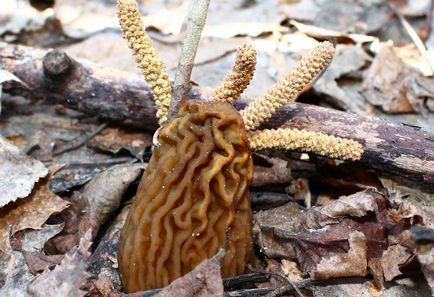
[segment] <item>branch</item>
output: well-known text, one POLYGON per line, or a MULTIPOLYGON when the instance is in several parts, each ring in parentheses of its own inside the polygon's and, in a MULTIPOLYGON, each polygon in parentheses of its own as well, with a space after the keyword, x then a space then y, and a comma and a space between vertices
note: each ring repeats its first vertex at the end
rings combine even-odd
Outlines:
MULTIPOLYGON (((62 104, 90 115, 97 115, 110 121, 147 129, 157 129, 158 123, 155 114, 156 110, 152 95, 143 79, 139 76, 121 71, 100 67, 92 63, 74 60, 66 55, 55 55, 51 52, 33 49, 29 47, 0 43, 0 67, 14 74, 31 89, 24 89, 20 86, 3 84, 4 92, 21 95, 33 99, 49 99, 56 104, 62 104)), ((373 117, 367 117, 300 103, 290 103, 260 128, 269 128, 288 127, 320 132, 344 138, 354 139, 363 145, 364 153, 358 164, 375 169, 380 174, 412 181, 431 188, 434 183, 434 134, 413 127, 392 123, 373 117)), ((191 98, 201 98, 201 90, 196 88, 191 91, 191 98)), ((239 103, 236 108, 242 108, 246 105, 239 103)))
POLYGON ((175 74, 173 90, 173 94, 169 110, 169 119, 170 119, 177 115, 181 103, 187 99, 190 88, 190 78, 201 34, 206 21, 207 13, 210 0, 195 0, 192 4, 191 9, 189 13, 185 37, 182 46, 178 65, 175 74))

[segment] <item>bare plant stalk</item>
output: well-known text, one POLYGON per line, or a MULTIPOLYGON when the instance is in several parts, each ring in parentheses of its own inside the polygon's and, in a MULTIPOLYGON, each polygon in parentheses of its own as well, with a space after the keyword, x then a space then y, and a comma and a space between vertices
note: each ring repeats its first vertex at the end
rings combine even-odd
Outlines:
POLYGON ((177 113, 182 102, 187 99, 190 88, 190 78, 199 42, 206 19, 210 0, 194 0, 191 7, 188 18, 185 37, 183 43, 179 60, 174 79, 173 94, 169 109, 169 119, 173 118, 177 113))

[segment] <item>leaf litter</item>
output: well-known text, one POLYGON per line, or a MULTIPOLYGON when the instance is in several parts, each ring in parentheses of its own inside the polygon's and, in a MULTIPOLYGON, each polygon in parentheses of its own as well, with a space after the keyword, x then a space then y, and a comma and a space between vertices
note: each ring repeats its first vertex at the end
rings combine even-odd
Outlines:
MULTIPOLYGON (((46 103, 15 105, 17 99, 3 92, 3 111, 0 123, 0 132, 6 139, 0 145, 5 158, 0 158, 0 171, 8 178, 0 179, 0 189, 10 189, 0 193, 0 291, 3 296, 37 296, 51 294, 55 296, 122 296, 122 290, 117 269, 116 253, 120 229, 128 212, 128 200, 133 197, 138 178, 145 167, 149 152, 151 133, 127 130, 114 124, 77 149, 54 157, 53 150, 72 141, 101 124, 80 114, 59 108, 54 109, 46 103), (47 176, 47 166, 64 166, 54 175, 47 176)), ((257 211, 254 215, 255 244, 258 248, 252 270, 282 273, 295 282, 306 281, 312 285, 302 292, 316 296, 426 296, 434 284, 433 240, 414 236, 417 228, 433 229, 434 223, 432 196, 414 186, 410 188, 381 179, 387 187, 378 186, 377 172, 366 172, 363 179, 351 166, 343 180, 327 170, 319 171, 325 161, 306 158, 296 153, 288 154, 264 152, 275 165, 256 160, 252 203, 257 211), (370 174, 374 176, 376 189, 361 190, 373 185, 371 181, 363 180, 370 174), (401 194, 392 191, 399 187, 401 194)), ((246 94, 252 97, 262 93, 295 63, 303 53, 325 38, 337 41, 337 53, 331 65, 301 99, 359 114, 383 116, 389 120, 419 126, 432 131, 434 110, 432 80, 427 64, 385 1, 283 1, 217 1, 211 1, 208 24, 205 28, 192 79, 201 86, 216 86, 230 69, 236 48, 249 41, 259 50, 257 72, 246 94)), ((113 1, 64 1, 47 6, 39 1, 9 1, 19 9, 8 9, 0 18, 0 40, 44 47, 60 46, 73 56, 88 59, 105 66, 138 73, 135 64, 119 34, 113 1)), ((176 66, 187 6, 181 1, 150 1, 140 2, 144 21, 156 46, 171 70, 176 66)), ((212 259, 197 267, 200 277, 188 273, 165 290, 164 296, 188 294, 196 288, 206 296, 222 295, 233 289, 223 286, 218 263, 212 259)), ((417 30, 427 14, 429 1, 410 1, 393 1, 397 8, 417 30)), ((262 287, 269 293, 285 282, 273 280, 249 283, 240 291, 262 287)), ((7 79, 1 84, 21 83, 0 69, 7 79)), ((329 163, 329 168, 337 168, 340 164, 329 163)), ((432 47, 426 50, 432 55, 432 47)))

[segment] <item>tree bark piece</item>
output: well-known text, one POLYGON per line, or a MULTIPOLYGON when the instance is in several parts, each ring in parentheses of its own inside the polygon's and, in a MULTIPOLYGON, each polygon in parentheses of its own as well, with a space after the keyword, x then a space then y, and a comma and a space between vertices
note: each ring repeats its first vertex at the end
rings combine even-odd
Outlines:
MULTIPOLYGON (((62 104, 90 115, 96 115, 121 124, 153 130, 158 127, 152 95, 145 82, 140 76, 116 70, 101 67, 86 61, 78 61, 69 57, 69 67, 58 67, 68 70, 60 73, 44 68, 43 60, 46 52, 27 47, 0 43, 0 67, 13 73, 30 88, 24 90, 22 86, 4 85, 5 91, 14 94, 18 94, 34 99, 47 99, 57 104, 62 104)), ((268 128, 289 127, 327 133, 335 136, 357 140, 363 145, 364 153, 359 164, 375 169, 378 173, 413 181, 432 189, 434 182, 434 134, 409 126, 387 122, 377 118, 361 116, 316 106, 299 103, 290 103, 260 128, 268 128)), ((201 98, 201 90, 196 88, 191 91, 190 97, 201 98)), ((237 109, 243 108, 246 104, 239 103, 237 109)), ((51 69, 59 69, 51 64, 51 69)), ((65 57, 59 60, 64 63, 65 57)), ((254 99, 244 99, 248 102, 254 99)))

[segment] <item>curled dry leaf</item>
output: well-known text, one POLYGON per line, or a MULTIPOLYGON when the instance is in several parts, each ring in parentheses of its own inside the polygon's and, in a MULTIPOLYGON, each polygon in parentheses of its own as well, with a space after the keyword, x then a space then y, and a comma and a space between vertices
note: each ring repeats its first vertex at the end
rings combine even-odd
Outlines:
POLYGON ((342 218, 347 216, 356 217, 361 217, 367 215, 368 212, 378 212, 378 207, 376 203, 375 198, 371 195, 365 193, 367 192, 359 192, 349 196, 343 196, 333 203, 326 205, 316 210, 320 213, 325 216, 333 219, 342 218))
POLYGON ((385 113, 410 113, 417 112, 422 113, 427 112, 424 101, 429 100, 433 101, 434 95, 433 79, 424 77, 423 74, 405 64, 397 55, 393 47, 385 45, 381 47, 374 60, 367 72, 363 86, 363 95, 370 104, 380 107, 385 113))
POLYGON ((23 198, 29 195, 35 183, 41 178, 46 176, 48 172, 47 168, 39 161, 20 152, 19 149, 0 136, 0 208, 11 202, 15 201, 19 198, 23 198))
POLYGON ((159 297, 188 297, 192 296, 205 297, 223 296, 224 294, 223 282, 221 272, 220 263, 224 256, 225 252, 221 249, 215 256, 210 259, 204 261, 190 272, 182 277, 177 279, 157 295, 159 297))
POLYGON ((365 276, 367 272, 367 246, 365 237, 363 233, 356 231, 349 235, 349 249, 347 253, 334 255, 329 258, 323 258, 311 274, 313 279, 326 279, 336 277, 361 276, 365 276))
MULTIPOLYGON (((274 209, 260 212, 254 215, 255 223, 254 232, 256 236, 256 240, 262 251, 267 257, 283 257, 289 259, 296 259, 304 273, 310 273, 316 278, 323 278, 343 276, 363 276, 367 274, 367 262, 375 258, 381 258, 389 243, 388 238, 392 238, 396 241, 401 239, 406 242, 405 236, 399 236, 414 223, 420 222, 416 215, 410 213, 396 222, 391 222, 388 218, 388 213, 393 210, 399 210, 399 205, 390 203, 387 195, 370 189, 348 196, 344 196, 326 206, 304 209, 292 202, 274 209)), ((404 262, 399 259, 392 259, 391 265, 400 265, 404 262)))
POLYGON ((0 296, 10 296, 25 297, 29 296, 27 292, 28 287, 34 276, 29 270, 25 262, 23 254, 19 251, 13 250, 10 244, 9 235, 5 240, 4 244, 6 248, 5 252, 0 251, 0 266, 2 269, 5 263, 6 265, 6 271, 0 271, 0 286, 2 286, 0 290, 0 296))
POLYGON ((93 138, 88 144, 88 146, 99 149, 99 150, 106 151, 116 154, 120 152, 123 149, 129 152, 133 156, 141 160, 146 148, 152 146, 152 140, 150 135, 139 132, 132 132, 121 130, 117 128, 106 128, 98 135, 93 138))
POLYGON ((46 242, 51 238, 60 232, 61 232, 64 226, 64 223, 54 225, 50 225, 46 224, 42 225, 40 230, 27 230, 23 232, 23 236, 21 240, 21 250, 29 252, 38 252, 42 250, 46 242))
POLYGON ((87 262, 90 256, 90 252, 88 250, 91 245, 90 236, 90 232, 87 232, 83 238, 81 238, 78 246, 65 256, 60 265, 58 265, 51 271, 47 269, 33 281, 29 287, 29 293, 36 297, 43 297, 50 296, 54 297, 77 296, 84 296, 84 292, 79 289, 87 275, 86 270, 85 272, 87 262))
POLYGON ((117 165, 101 173, 85 186, 81 194, 79 212, 83 214, 80 218, 78 235, 80 239, 90 229, 92 238, 95 237, 99 229, 106 221, 109 216, 119 207, 122 196, 131 184, 141 175, 142 171, 146 168, 147 164, 128 164, 126 165, 117 165))
POLYGON ((391 281, 395 277, 402 274, 399 267, 407 262, 412 255, 407 248, 401 245, 390 245, 386 251, 384 251, 381 260, 381 264, 384 275, 386 281, 391 281))
POLYGON ((34 274, 41 272, 47 268, 52 267, 60 263, 63 258, 63 255, 46 255, 43 249, 46 242, 51 238, 63 230, 64 224, 62 223, 57 225, 50 225, 44 224, 40 230, 24 230, 22 236, 20 240, 20 249, 24 257, 26 263, 30 271, 34 274))
POLYGON ((45 178, 38 183, 29 197, 12 202, 0 209, 0 251, 5 251, 6 247, 5 243, 8 236, 8 229, 10 225, 12 229, 12 235, 17 232, 28 228, 31 229, 40 229, 43 224, 52 214, 57 213, 67 208, 68 203, 53 193, 48 188, 48 178, 45 178))
POLYGON ((50 240, 50 252, 64 253, 70 250, 73 246, 77 245, 80 238, 90 229, 92 239, 96 236, 100 228, 106 221, 109 216, 118 208, 123 195, 128 188, 142 173, 142 169, 146 169, 146 164, 125 164, 114 166, 104 171, 95 177, 86 185, 82 191, 74 194, 70 200, 71 206, 61 214, 66 224, 63 232, 57 236, 50 240))
POLYGON ((24 84, 23 82, 12 73, 6 70, 2 69, 0 69, 0 115, 1 113, 1 104, 2 88, 2 84, 6 82, 13 81, 21 83, 19 84, 24 84))

